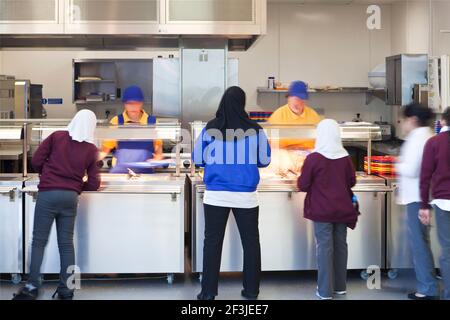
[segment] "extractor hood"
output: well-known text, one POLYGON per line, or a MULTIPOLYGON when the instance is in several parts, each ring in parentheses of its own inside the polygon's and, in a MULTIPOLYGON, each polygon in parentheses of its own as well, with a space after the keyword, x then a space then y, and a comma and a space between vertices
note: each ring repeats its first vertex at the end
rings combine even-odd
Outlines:
POLYGON ((77 48, 117 50, 127 49, 132 50, 140 47, 163 48, 178 48, 182 39, 195 37, 221 39, 227 39, 229 50, 247 50, 256 38, 267 33, 267 0, 228 0, 224 1, 210 0, 142 0, 138 1, 122 0, 107 1, 67 0, 38 0, 20 1, 0 0, 0 48, 25 47, 77 48))
POLYGON ((176 49, 180 47, 184 39, 189 39, 196 38, 201 39, 205 42, 211 41, 213 42, 219 39, 225 39, 228 43, 228 51, 245 51, 251 46, 258 37, 257 35, 253 36, 246 35, 242 36, 196 35, 197 36, 163 35, 98 35, 34 35, 0 35, 0 48, 81 48, 91 50, 134 50, 140 48, 176 49))

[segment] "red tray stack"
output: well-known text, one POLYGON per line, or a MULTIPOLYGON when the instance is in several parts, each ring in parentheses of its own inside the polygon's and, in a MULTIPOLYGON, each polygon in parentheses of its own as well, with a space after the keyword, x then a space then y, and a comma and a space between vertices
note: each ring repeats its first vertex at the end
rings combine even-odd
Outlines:
MULTIPOLYGON (((392 175, 395 176, 395 164, 397 160, 397 158, 393 156, 372 156, 371 159, 371 173, 374 174, 392 175)), ((364 170, 367 174, 368 170, 368 157, 364 157, 364 170)))

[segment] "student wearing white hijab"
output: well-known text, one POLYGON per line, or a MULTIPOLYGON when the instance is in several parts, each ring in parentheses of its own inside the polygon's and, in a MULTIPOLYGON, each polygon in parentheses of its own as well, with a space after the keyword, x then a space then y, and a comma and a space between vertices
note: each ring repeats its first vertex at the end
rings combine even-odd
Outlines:
POLYGON ((340 127, 336 121, 331 119, 324 119, 318 124, 317 129, 317 135, 314 152, 320 153, 325 157, 332 160, 343 158, 349 156, 348 152, 344 148, 342 144, 340 127))
POLYGON ((13 298, 17 300, 35 300, 38 296, 40 271, 45 249, 53 222, 56 222, 59 251, 61 263, 60 280, 57 290, 54 295, 58 294, 58 299, 73 299, 73 289, 68 287, 68 280, 71 274, 67 267, 75 265, 75 259, 73 241, 74 228, 79 194, 83 191, 95 191, 100 187, 99 170, 97 163, 97 149, 94 144, 94 133, 97 120, 95 114, 88 110, 81 110, 75 116, 69 125, 67 131, 56 131, 43 141, 33 156, 32 161, 32 167, 40 176, 39 190, 35 210, 30 271, 30 275, 27 283, 13 298), (87 174, 87 180, 83 179, 87 174))
POLYGON ((303 166, 301 175, 298 180, 298 186, 300 190, 307 193, 304 206, 304 218, 314 221, 314 229, 317 249, 318 283, 316 295, 321 299, 332 299, 334 294, 341 295, 346 294, 346 280, 348 251, 347 246, 347 227, 355 228, 359 212, 353 204, 353 194, 351 189, 356 183, 356 176, 352 161, 347 151, 343 148, 339 126, 335 120, 325 119, 318 124, 315 150, 306 159, 303 166))
POLYGON ((94 143, 94 132, 96 127, 97 119, 95 114, 89 110, 85 109, 81 110, 77 113, 69 124, 68 127, 69 136, 75 141, 82 142, 94 143))

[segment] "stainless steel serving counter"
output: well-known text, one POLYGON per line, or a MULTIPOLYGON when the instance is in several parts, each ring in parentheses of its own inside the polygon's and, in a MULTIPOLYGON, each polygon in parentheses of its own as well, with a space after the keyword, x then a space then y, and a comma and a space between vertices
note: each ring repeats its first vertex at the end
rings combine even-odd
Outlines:
MULTIPOLYGON (((84 192, 80 197, 74 240, 77 264, 83 273, 99 274, 120 273, 168 273, 168 283, 173 282, 173 273, 184 273, 184 188, 185 178, 166 174, 143 175, 133 178, 127 175, 104 174, 102 178, 101 189, 96 192, 84 192)), ((35 175, 25 182, 25 272, 28 273, 31 247, 33 219, 37 190, 38 179, 35 175)), ((41 270, 43 274, 59 273, 59 257, 56 236, 56 229, 54 225, 51 234, 41 270)))
POLYGON ((15 284, 21 281, 20 275, 23 271, 23 233, 22 196, 21 191, 24 179, 20 174, 0 174, 0 273, 8 273, 12 275, 12 280, 15 284))
MULTIPOLYGON (((262 177, 261 181, 258 187, 260 208, 259 219, 260 238, 262 251, 262 271, 316 270, 315 243, 312 221, 303 218, 303 208, 305 193, 299 192, 296 186, 296 180, 273 177, 269 178, 262 177)), ((363 269, 362 276, 366 276, 364 270, 372 264, 385 268, 385 194, 391 190, 387 187, 384 179, 374 176, 368 176, 363 173, 358 173, 358 182, 354 189, 360 203, 360 210, 362 214, 359 218, 357 229, 348 231, 349 258, 348 269, 363 269)), ((191 194, 190 215, 192 227, 191 243, 192 271, 196 273, 202 273, 204 229, 204 215, 202 201, 205 188, 200 176, 188 177, 191 194)), ((226 272, 241 271, 243 262, 242 250, 239 233, 235 221, 232 217, 226 231, 223 247, 221 271, 226 272)))

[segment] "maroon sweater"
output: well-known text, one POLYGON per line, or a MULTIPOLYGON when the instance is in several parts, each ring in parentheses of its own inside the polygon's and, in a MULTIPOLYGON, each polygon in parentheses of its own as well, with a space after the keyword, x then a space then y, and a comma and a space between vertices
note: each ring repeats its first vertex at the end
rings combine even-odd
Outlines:
POLYGON ((307 193, 304 206, 304 217, 311 220, 319 222, 336 223, 347 223, 352 229, 356 225, 358 214, 352 203, 352 193, 351 189, 356 183, 356 174, 350 157, 331 160, 318 153, 312 153, 306 159, 303 166, 301 175, 298 180, 298 186, 300 190, 307 193))
POLYGON ((75 191, 79 193, 83 191, 95 191, 100 187, 99 169, 97 166, 97 148, 92 143, 74 141, 66 131, 56 131, 43 141, 33 156, 32 161, 32 166, 35 171, 40 174, 40 182, 38 186, 40 191, 63 189, 75 191), (83 177, 87 174, 88 178, 87 182, 83 182, 83 177))
POLYGON ((420 182, 420 191, 423 209, 432 208, 429 204, 430 198, 430 187, 433 199, 441 199, 450 200, 450 141, 449 132, 443 132, 429 139, 425 146, 421 169, 420 182))

